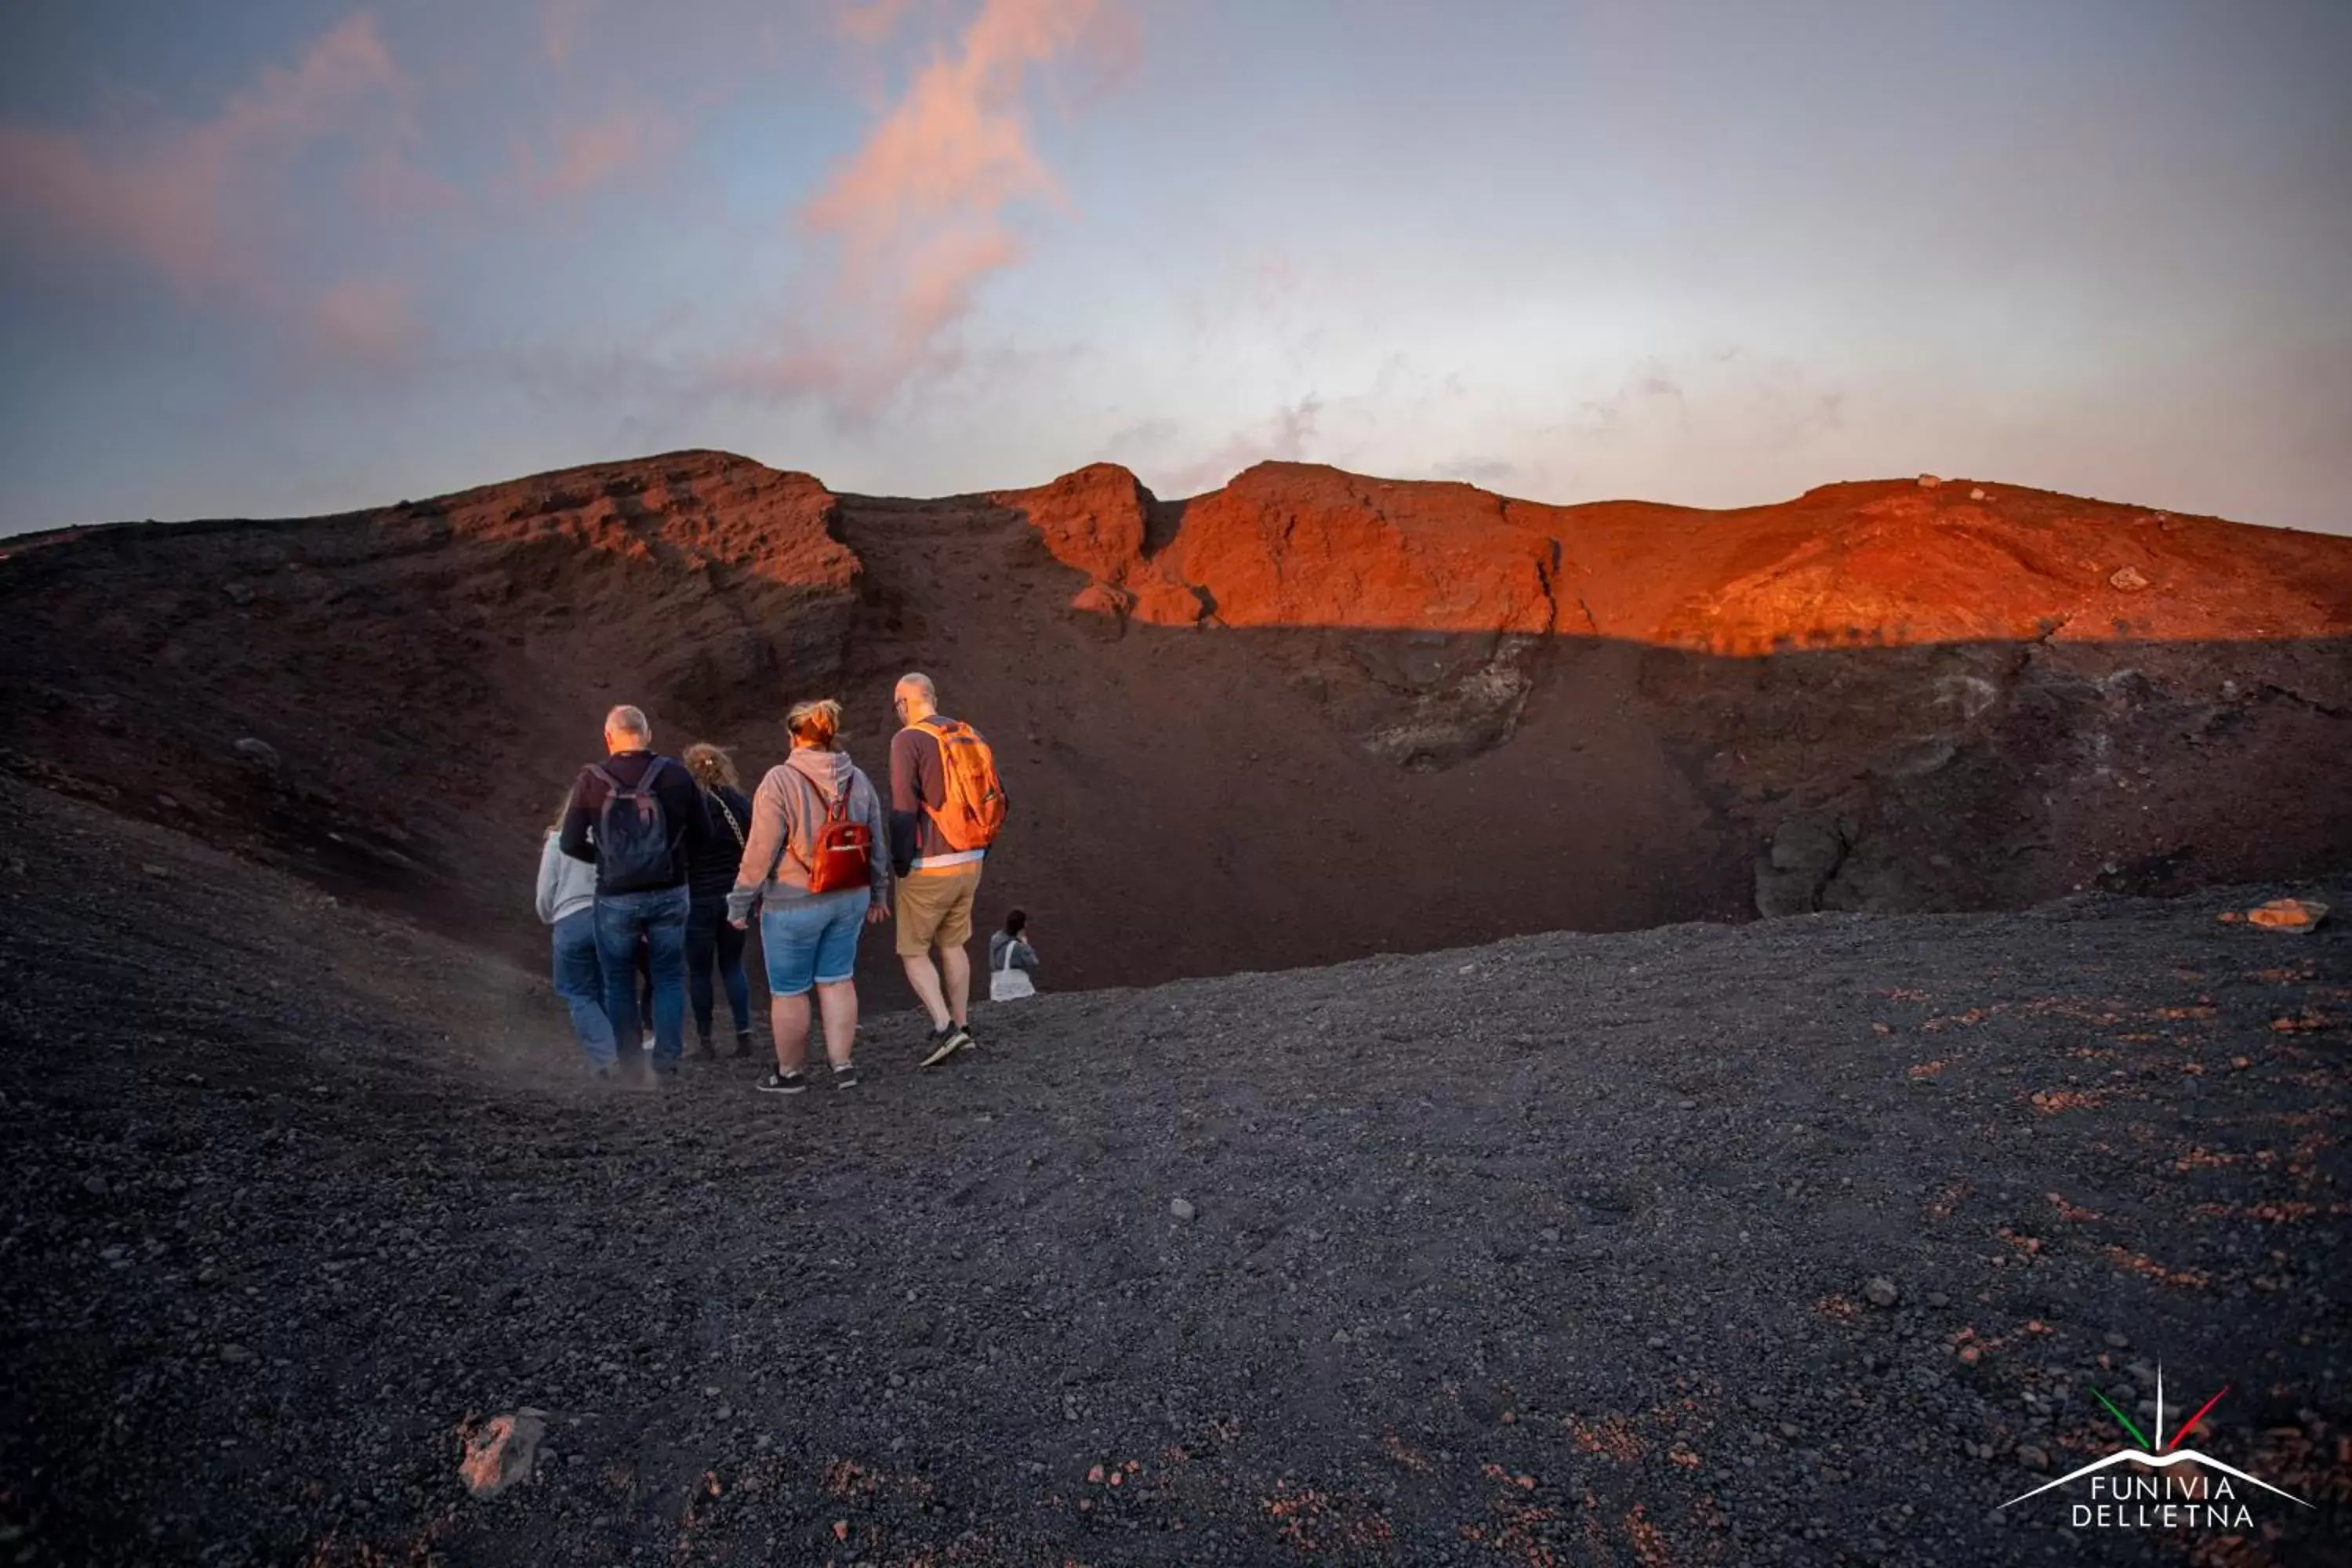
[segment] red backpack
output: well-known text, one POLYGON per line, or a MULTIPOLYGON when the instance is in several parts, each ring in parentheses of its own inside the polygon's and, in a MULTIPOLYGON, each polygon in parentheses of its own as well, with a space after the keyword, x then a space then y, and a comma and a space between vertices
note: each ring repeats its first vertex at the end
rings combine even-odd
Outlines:
MULTIPOLYGON (((813 847, 800 857, 808 868, 809 891, 816 894, 869 886, 873 836, 866 824, 849 819, 849 785, 845 783, 826 809, 824 823, 816 832, 813 847)), ((815 783, 796 769, 791 769, 817 797, 820 805, 826 804, 815 783)))

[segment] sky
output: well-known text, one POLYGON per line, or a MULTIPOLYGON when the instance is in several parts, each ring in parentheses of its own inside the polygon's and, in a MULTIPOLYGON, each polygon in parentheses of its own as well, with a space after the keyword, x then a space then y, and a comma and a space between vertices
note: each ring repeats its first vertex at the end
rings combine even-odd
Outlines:
POLYGON ((1124 462, 1163 497, 1196 493, 1265 458, 1315 460, 1390 477, 1455 479, 1549 502, 1634 497, 1715 507, 1775 500, 1827 481, 1931 471, 2305 529, 2352 533, 2352 9, 2334 0, 409 0, 366 9, 331 0, 16 0, 0 26, 0 531, 123 519, 307 514, 407 500, 562 466, 694 447, 725 447, 856 492, 924 496, 1036 484, 1096 459, 1124 462))

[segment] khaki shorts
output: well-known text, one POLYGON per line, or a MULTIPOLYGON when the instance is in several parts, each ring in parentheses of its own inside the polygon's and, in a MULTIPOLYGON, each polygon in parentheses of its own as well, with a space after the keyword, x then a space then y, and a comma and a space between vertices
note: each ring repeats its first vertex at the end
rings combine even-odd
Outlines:
POLYGON ((971 937, 973 906, 983 864, 976 862, 942 871, 916 871, 898 880, 895 891, 898 953, 903 958, 926 954, 935 942, 941 947, 961 946, 971 937))

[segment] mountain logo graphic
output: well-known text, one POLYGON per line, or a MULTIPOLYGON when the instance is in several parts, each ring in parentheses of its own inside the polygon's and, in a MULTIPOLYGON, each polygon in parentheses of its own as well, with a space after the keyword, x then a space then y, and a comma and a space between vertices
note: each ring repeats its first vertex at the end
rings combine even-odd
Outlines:
POLYGON ((2002 1510, 2070 1483, 2124 1464, 2137 1464, 2169 1470, 2179 1464, 2192 1464, 2269 1492, 2307 1509, 2314 1506, 2299 1497, 2197 1449, 2179 1446, 2230 1390, 2228 1385, 2207 1401, 2167 1439, 2164 1435, 2163 1373, 2159 1364, 2157 1376, 2157 1416, 2154 1440, 2145 1436, 2117 1406, 2094 1387, 2092 1394, 2139 1447, 2121 1448, 1999 1505, 2002 1510))

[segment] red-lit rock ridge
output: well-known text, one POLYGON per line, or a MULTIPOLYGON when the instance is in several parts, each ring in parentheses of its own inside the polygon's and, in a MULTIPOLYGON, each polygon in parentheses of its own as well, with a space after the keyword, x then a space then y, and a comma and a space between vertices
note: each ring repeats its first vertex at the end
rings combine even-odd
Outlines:
POLYGON ((1312 464, 1264 463, 1202 498, 1160 503, 1123 468, 1100 463, 1044 486, 992 498, 1024 513, 1058 560, 1089 576, 1086 608, 1120 611, 1144 624, 1267 626, 1589 635, 1734 655, 1818 647, 1880 647, 1983 640, 2250 640, 2336 636, 2352 630, 2352 542, 2000 486, 1924 479, 1827 485, 1785 503, 1710 512, 1629 500, 1558 507, 1503 498, 1461 483, 1377 480, 1312 464))

